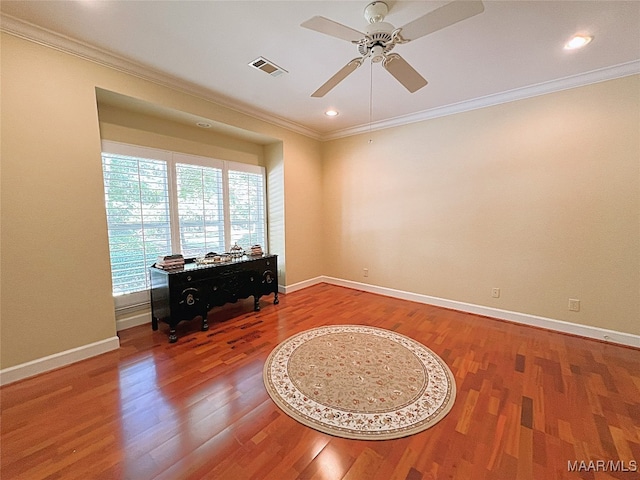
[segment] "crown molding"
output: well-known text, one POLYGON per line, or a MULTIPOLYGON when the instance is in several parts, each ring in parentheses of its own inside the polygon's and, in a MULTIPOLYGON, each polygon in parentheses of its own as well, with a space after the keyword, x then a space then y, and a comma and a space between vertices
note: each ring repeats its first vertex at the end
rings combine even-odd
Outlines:
POLYGON ((318 132, 276 115, 251 107, 207 89, 133 61, 94 46, 16 18, 5 14, 0 13, 0 30, 13 35, 33 42, 122 72, 139 78, 195 96, 251 117, 315 139, 320 140, 321 136, 318 132))
POLYGON ((260 110, 216 93, 210 90, 158 71, 96 47, 4 14, 0 13, 0 30, 34 42, 152 82, 164 86, 196 96, 232 110, 320 141, 327 141, 409 124, 524 99, 614 79, 636 74, 640 74, 640 60, 633 61, 562 78, 468 100, 389 119, 339 130, 324 134, 268 112, 260 110))
POLYGON ((354 127, 335 131, 321 137, 322 141, 332 140, 341 138, 423 121, 501 104, 601 82, 632 75, 640 74, 640 59, 629 62, 537 84, 485 96, 423 111, 354 127))

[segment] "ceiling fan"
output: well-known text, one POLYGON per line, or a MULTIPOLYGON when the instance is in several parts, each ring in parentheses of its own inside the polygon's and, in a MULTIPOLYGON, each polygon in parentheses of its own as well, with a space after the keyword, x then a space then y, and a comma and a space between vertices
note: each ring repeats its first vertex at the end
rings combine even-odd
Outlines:
POLYGON ((427 81, 399 54, 390 52, 398 44, 407 43, 483 12, 484 6, 481 0, 467 1, 456 0, 426 14, 399 28, 383 21, 388 12, 388 5, 381 1, 375 1, 367 5, 364 11, 364 17, 369 23, 364 33, 321 16, 315 16, 301 24, 301 26, 327 35, 346 40, 356 45, 360 56, 349 62, 311 95, 313 97, 322 97, 362 65, 368 57, 374 63, 379 63, 409 91, 413 93, 426 85, 427 81))

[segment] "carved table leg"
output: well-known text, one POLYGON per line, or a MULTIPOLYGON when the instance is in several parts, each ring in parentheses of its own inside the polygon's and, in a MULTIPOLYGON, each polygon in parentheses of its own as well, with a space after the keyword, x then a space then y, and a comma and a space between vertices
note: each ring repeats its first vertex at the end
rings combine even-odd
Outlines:
POLYGON ((154 316, 152 316, 152 329, 153 331, 157 331, 158 329, 158 318, 154 316))
POLYGON ((171 326, 170 328, 169 337, 169 343, 173 343, 177 342, 177 336, 175 326, 171 326))
POLYGON ((202 324, 201 331, 208 331, 209 328, 207 316, 207 312, 202 315, 202 324))
POLYGON ((258 311, 260 310, 259 297, 260 296, 256 296, 258 295, 254 296, 254 311, 258 311))
POLYGON ((277 290, 275 293, 274 291, 274 302, 272 302, 276 305, 279 304, 278 294, 277 290))

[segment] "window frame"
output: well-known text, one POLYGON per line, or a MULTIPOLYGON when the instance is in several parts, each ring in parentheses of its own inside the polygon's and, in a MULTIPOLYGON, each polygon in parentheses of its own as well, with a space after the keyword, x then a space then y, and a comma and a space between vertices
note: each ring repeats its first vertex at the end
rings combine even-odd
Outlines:
MULTIPOLYGON (((101 159, 103 154, 121 155, 143 159, 163 161, 167 163, 167 168, 170 221, 170 243, 173 251, 167 253, 178 253, 182 251, 179 222, 177 178, 176 163, 221 169, 222 173, 223 206, 224 220, 224 238, 225 250, 231 249, 231 223, 230 218, 229 171, 235 171, 260 175, 262 179, 262 209, 264 240, 263 250, 268 253, 267 179, 266 170, 264 166, 243 163, 149 147, 107 140, 102 140, 101 159)), ((150 301, 150 288, 140 291, 113 295, 117 311, 147 305, 150 301)), ((103 186, 106 195, 106 188, 103 177, 103 186)), ((107 212, 105 202, 105 214, 107 212)))

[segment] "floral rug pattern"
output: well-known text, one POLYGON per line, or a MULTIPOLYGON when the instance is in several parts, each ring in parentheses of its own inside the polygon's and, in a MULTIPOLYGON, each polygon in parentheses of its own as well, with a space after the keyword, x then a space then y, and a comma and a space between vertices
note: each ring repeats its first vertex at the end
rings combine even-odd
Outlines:
POLYGON ((456 390, 454 378, 446 364, 433 352, 413 339, 384 329, 354 325, 338 325, 307 330, 291 337, 280 344, 270 354, 264 367, 263 376, 267 391, 276 404, 287 414, 303 424, 320 431, 337 436, 356 439, 379 440, 404 437, 424 430, 432 426, 445 416, 453 406, 456 390))

